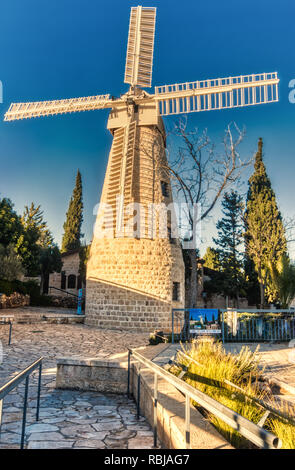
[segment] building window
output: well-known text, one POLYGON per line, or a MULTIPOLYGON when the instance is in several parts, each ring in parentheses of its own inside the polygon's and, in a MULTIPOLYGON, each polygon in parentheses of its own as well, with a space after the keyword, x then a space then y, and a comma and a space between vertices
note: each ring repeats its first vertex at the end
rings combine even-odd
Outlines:
POLYGON ((169 186, 167 182, 163 181, 161 181, 161 185, 162 195, 165 197, 169 197, 169 186))
POLYGON ((167 227, 168 238, 171 244, 175 244, 175 238, 172 237, 172 231, 170 226, 167 227))
POLYGON ((66 289, 66 276, 65 272, 62 272, 61 275, 61 289, 64 290, 66 289))
POLYGON ((72 274, 68 276, 68 288, 71 289, 75 289, 76 287, 76 276, 72 274))
POLYGON ((178 282, 173 282, 173 283, 172 300, 175 301, 179 301, 180 299, 180 283, 178 282))

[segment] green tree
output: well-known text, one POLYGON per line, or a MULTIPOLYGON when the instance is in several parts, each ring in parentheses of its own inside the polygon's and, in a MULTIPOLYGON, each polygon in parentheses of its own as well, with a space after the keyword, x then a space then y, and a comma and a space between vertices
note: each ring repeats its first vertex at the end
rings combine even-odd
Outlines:
POLYGON ((220 263, 219 252, 215 249, 209 246, 210 247, 207 247, 205 254, 203 258, 204 260, 204 266, 210 269, 215 270, 220 270, 220 263))
POLYGON ((218 222, 216 226, 218 231, 218 237, 213 239, 218 248, 217 250, 219 257, 222 272, 224 277, 223 285, 224 294, 235 298, 238 304, 240 294, 244 287, 243 258, 243 254, 241 250, 241 246, 244 240, 243 235, 243 210, 244 208, 241 196, 236 191, 232 190, 224 194, 222 202, 222 210, 223 216, 218 222))
POLYGON ((62 247, 61 251, 65 252, 80 248, 82 235, 81 233, 81 229, 83 218, 83 210, 82 187, 82 181, 79 169, 77 172, 75 188, 74 188, 72 196, 70 200, 69 207, 66 216, 66 220, 63 227, 64 228, 64 232, 62 240, 62 247))
POLYGON ((47 223, 43 218, 44 214, 39 204, 36 208, 34 203, 32 202, 30 207, 26 206, 25 207, 23 215, 21 219, 23 225, 25 230, 35 230, 39 233, 37 244, 43 248, 49 247, 54 244, 53 236, 48 228, 47 223))
POLYGON ((50 246, 52 247, 42 248, 40 256, 40 267, 41 281, 40 290, 42 294, 44 292, 45 284, 48 282, 49 274, 55 272, 61 272, 62 266, 62 260, 60 251, 57 246, 50 246))
POLYGON ((254 267, 257 274, 260 290, 260 306, 263 308, 266 294, 269 301, 272 301, 273 293, 270 287, 266 290, 269 272, 269 264, 275 265, 286 252, 286 242, 285 231, 281 215, 276 202, 275 194, 271 186, 271 182, 267 175, 262 153, 263 145, 262 137, 258 143, 258 150, 255 157, 254 172, 250 178, 247 199, 245 217, 245 231, 246 253, 249 258, 253 261, 254 267))
POLYGON ((80 247, 79 257, 80 259, 79 268, 79 272, 81 280, 81 281, 85 286, 86 280, 86 274, 87 262, 89 257, 90 251, 90 245, 86 245, 86 244, 80 247))
POLYGON ((269 271, 271 280, 273 287, 277 294, 277 299, 280 303, 282 308, 288 308, 295 296, 295 266, 291 264, 288 256, 284 254, 276 264, 270 263, 269 267, 269 271))
POLYGON ((0 244, 6 247, 11 244, 16 244, 20 236, 23 232, 23 229, 20 218, 14 210, 13 208, 14 206, 10 199, 4 197, 0 202, 0 244))
POLYGON ((23 231, 16 244, 17 251, 20 255, 23 261, 24 266, 28 275, 35 276, 40 273, 40 258, 42 249, 53 246, 53 238, 49 230, 46 222, 43 218, 43 211, 41 211, 40 205, 36 206, 32 201, 30 208, 26 205, 21 220, 23 231))
POLYGON ((9 244, 9 245, 5 247, 2 245, 0 245, 0 279, 10 281, 12 281, 20 279, 24 273, 24 269, 20 257, 16 254, 15 248, 13 244, 9 244))

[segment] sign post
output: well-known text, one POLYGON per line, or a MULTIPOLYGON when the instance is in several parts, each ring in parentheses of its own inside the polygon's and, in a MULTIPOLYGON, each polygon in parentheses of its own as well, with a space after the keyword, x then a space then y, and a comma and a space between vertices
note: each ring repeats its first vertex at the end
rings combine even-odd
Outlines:
POLYGON ((82 304, 83 290, 81 289, 79 289, 78 294, 78 299, 77 310, 77 314, 80 315, 82 314, 82 304))

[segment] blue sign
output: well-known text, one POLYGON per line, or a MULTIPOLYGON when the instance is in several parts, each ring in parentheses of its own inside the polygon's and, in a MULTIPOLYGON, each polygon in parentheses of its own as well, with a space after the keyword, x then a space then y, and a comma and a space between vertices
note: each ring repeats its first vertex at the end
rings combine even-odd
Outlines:
POLYGON ((196 309, 190 309, 189 312, 189 317, 190 321, 202 321, 202 323, 209 322, 213 322, 218 321, 218 309, 194 308, 196 309))

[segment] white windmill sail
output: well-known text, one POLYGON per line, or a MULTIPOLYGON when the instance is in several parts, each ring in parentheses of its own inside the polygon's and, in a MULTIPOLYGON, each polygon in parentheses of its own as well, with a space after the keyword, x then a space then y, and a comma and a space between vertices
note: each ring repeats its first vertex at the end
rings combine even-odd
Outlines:
POLYGON ((269 73, 256 74, 231 77, 169 85, 155 87, 155 98, 159 106, 159 114, 166 115, 214 110, 270 103, 278 101, 278 86, 279 80, 277 76, 277 72, 269 73))
POLYGON ((139 6, 131 8, 128 40, 124 82, 133 86, 138 85, 144 87, 151 87, 153 58, 154 42, 155 28, 156 12, 156 8, 150 8, 139 6))
POLYGON ((112 107, 113 102, 110 98, 109 93, 104 95, 100 95, 67 99, 47 101, 16 103, 12 103, 5 115, 4 120, 9 121, 44 116, 91 110, 100 109, 110 107, 112 107))

